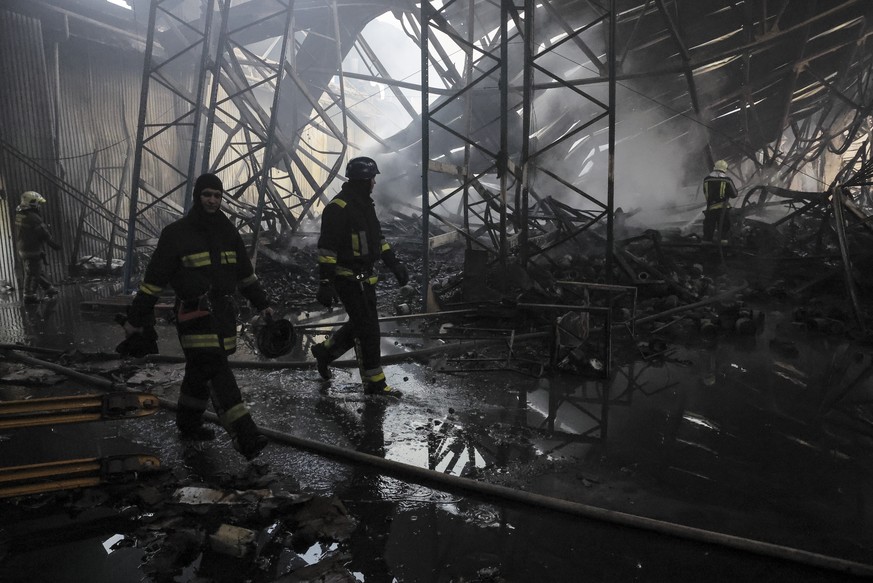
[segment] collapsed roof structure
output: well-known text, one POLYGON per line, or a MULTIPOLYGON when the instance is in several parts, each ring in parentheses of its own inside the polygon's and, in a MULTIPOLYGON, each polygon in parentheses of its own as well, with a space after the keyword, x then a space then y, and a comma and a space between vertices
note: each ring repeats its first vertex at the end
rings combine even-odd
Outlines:
MULTIPOLYGON (((123 7, 96 0, 8 2, 0 14, 3 42, 2 177, 9 202, 29 187, 49 194, 49 219, 63 227, 71 264, 84 255, 125 262, 128 283, 137 251, 153 244, 161 227, 184 211, 190 196, 189 177, 206 170, 219 172, 230 187, 238 220, 246 231, 300 231, 341 178, 344 161, 359 151, 378 158, 383 171, 381 191, 393 195, 398 209, 422 218, 424 243, 434 234, 450 233, 504 260, 510 251, 526 258, 543 250, 526 242, 553 218, 552 200, 573 209, 563 241, 599 222, 605 223, 608 238, 615 208, 682 205, 714 159, 728 159, 742 186, 820 192, 852 171, 849 161, 866 138, 871 97, 867 40, 871 5, 860 0, 823 5, 814 1, 754 2, 578 1, 514 2, 344 2, 260 0, 133 0, 123 7)), ((869 156, 864 148, 853 162, 856 168, 869 156)))
MULTIPOLYGON (((464 486, 490 487, 513 462, 515 494, 569 485, 570 496, 589 501, 598 466, 605 467, 600 507, 628 512, 632 523, 675 511, 668 534, 695 537, 706 527, 736 545, 758 538, 831 553, 831 557, 779 548, 777 556, 845 572, 870 573, 867 499, 871 426, 870 308, 859 300, 873 282, 869 253, 871 60, 867 39, 873 4, 867 1, 496 0, 6 0, 0 10, 0 186, 7 212, 0 213, 0 279, 14 282, 19 264, 9 233, 21 192, 35 189, 47 197, 46 215, 63 247, 64 263, 49 266, 55 280, 97 259, 129 290, 163 227, 189 209, 192 178, 203 171, 218 173, 229 191, 224 208, 244 234, 275 304, 297 313, 295 358, 264 361, 263 350, 250 345, 246 389, 272 439, 306 453, 324 454, 324 444, 268 428, 285 427, 370 448, 380 468, 409 443, 427 454, 426 469, 395 462, 401 480, 412 470, 465 477, 464 486), (310 313, 316 282, 302 274, 316 265, 312 234, 322 207, 338 188, 348 158, 374 156, 381 168, 375 197, 419 286, 380 290, 380 321, 397 325, 383 361, 411 397, 389 410, 341 386, 325 387, 312 374, 311 345, 334 324, 335 313, 310 313), (705 245, 681 229, 704 206, 698 185, 717 160, 726 160, 740 192, 742 228, 729 244, 705 245), (670 484, 664 498, 637 505, 631 491, 650 478, 670 484), (839 275, 835 302, 820 290, 839 275), (463 247, 463 277, 453 272, 463 247), (432 299, 445 310, 425 314, 432 299), (526 471, 540 458, 542 475, 526 471), (506 455, 517 440, 523 455, 506 455), (626 228, 635 214, 641 229, 626 228)), ((122 310, 130 297, 76 302, 92 281, 54 301, 21 308, 0 280, 7 298, 3 338, 42 340, 50 318, 62 314, 75 332, 58 340, 65 350, 4 344, 0 350, 11 393, 37 376, 22 407, 30 412, 45 369, 114 391, 119 381, 172 394, 183 358, 169 354, 83 373, 72 369, 115 353, 78 353, 78 347, 113 348, 117 326, 107 318, 84 324, 90 309, 122 310), (20 354, 29 350, 60 360, 54 363, 20 354)), ((150 438, 173 463, 178 454, 173 426, 156 423, 150 438)), ((124 399, 88 397, 101 418, 137 409, 124 399)), ((736 577, 695 546, 687 570, 705 563, 717 576, 736 577)), ((267 452, 282 476, 296 475, 293 456, 267 452)), ((4 449, 33 462, 19 438, 4 449)), ((173 406, 147 397, 142 415, 173 406)), ((642 566, 629 553, 624 567, 636 581, 642 566)), ((387 520, 357 506, 372 527, 387 520)), ((542 543, 575 538, 555 529, 542 543)), ((100 281, 86 295, 116 292, 100 281)), ((500 544, 523 563, 518 546, 500 544)), ((261 488, 266 478, 240 481, 261 488)), ((665 563, 677 559, 655 547, 665 563)))

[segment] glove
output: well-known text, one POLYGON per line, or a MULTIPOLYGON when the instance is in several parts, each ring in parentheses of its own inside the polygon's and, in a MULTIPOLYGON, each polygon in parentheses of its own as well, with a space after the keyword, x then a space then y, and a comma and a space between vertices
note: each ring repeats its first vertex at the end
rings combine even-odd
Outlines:
POLYGON ((61 250, 62 246, 58 243, 54 241, 51 241, 47 244, 54 250, 61 250))
POLYGON ((334 286, 330 283, 323 282, 320 285, 316 294, 316 300, 322 305, 327 308, 330 308, 339 299, 334 286))
POLYGON ((403 263, 398 262, 393 265, 391 270, 395 276, 400 287, 404 286, 408 283, 409 279, 409 274, 407 269, 403 263))
MULTIPOLYGON (((157 342, 158 338, 156 330, 153 325, 146 325, 142 327, 142 332, 138 331, 128 334, 126 329, 126 338, 116 346, 116 352, 123 357, 131 356, 137 358, 142 358, 150 354, 159 354, 157 342)), ((116 314, 115 321, 124 328, 127 318, 124 314, 116 314)))
POLYGON ((150 354, 159 354, 156 330, 152 327, 145 327, 143 333, 137 332, 132 334, 116 346, 116 352, 124 357, 131 356, 135 358, 142 358, 150 354))

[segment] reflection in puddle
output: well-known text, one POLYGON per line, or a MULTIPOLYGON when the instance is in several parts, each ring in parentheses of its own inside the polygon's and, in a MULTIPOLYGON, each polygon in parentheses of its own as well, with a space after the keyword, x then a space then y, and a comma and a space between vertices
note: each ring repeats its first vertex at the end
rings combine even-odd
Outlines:
POLYGON ((669 466, 668 470, 669 469, 683 474, 693 476, 710 482, 714 481, 710 477, 687 469, 673 466, 669 466))
POLYGON ((110 554, 116 550, 115 547, 116 544, 125 539, 124 535, 120 534, 116 534, 103 541, 103 546, 107 554, 110 554))
POLYGON ((704 451, 713 455, 717 457, 719 453, 699 443, 685 440, 677 437, 676 442, 690 446, 704 451))
POLYGON ((721 431, 720 427, 716 424, 712 422, 701 416, 700 416, 687 412, 683 414, 683 419, 691 423, 705 428, 720 433, 721 431))
POLYGON ((320 543, 315 543, 306 551, 298 555, 309 565, 316 564, 328 553, 337 550, 339 546, 336 542, 329 545, 323 545, 320 543))

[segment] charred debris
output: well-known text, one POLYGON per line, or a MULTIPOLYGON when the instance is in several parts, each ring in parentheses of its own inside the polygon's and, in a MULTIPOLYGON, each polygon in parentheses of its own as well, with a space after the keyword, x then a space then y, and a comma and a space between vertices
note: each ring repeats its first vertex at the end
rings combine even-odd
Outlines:
MULTIPOLYGON (((762 330, 769 310, 791 313, 793 327, 769 346, 785 357, 797 335, 825 335, 865 344, 870 342, 871 237, 873 226, 865 210, 872 207, 864 184, 865 169, 846 184, 826 192, 802 192, 770 187, 753 187, 732 211, 734 226, 731 241, 701 242, 700 215, 682 223, 647 229, 640 211, 615 212, 615 251, 610 266, 605 259, 606 237, 601 223, 568 238, 578 220, 574 210, 553 199, 540 203, 552 218, 540 222, 540 234, 529 239, 523 264, 517 246, 504 262, 487 250, 488 234, 482 234, 482 244, 446 233, 435 235, 450 242, 431 248, 428 289, 424 289, 420 218, 396 214, 386 224, 386 235, 412 270, 411 284, 396 290, 388 273, 383 274, 379 293, 383 320, 394 322, 410 348, 438 345, 458 347, 454 357, 429 360, 445 373, 464 373, 466 362, 482 372, 483 361, 493 363, 485 370, 509 370, 537 377, 558 371, 599 377, 608 374, 610 352, 614 361, 667 358, 676 346, 705 346, 729 338, 754 339, 762 330), (415 330, 399 328, 402 322, 416 322, 415 330)), ((308 320, 317 282, 312 270, 315 249, 304 239, 297 244, 279 241, 263 249, 258 269, 276 303, 308 320)))
MULTIPOLYGON (((828 336, 862 348, 871 344, 871 223, 865 210, 871 207, 863 171, 841 187, 814 193, 762 187, 750 190, 734 212, 734 236, 728 243, 701 243, 699 221, 648 229, 641 212, 615 212, 615 252, 611 263, 605 260, 606 237, 601 224, 573 236, 576 211, 554 200, 544 200, 538 234, 529 238, 526 248, 514 247, 504 263, 487 250, 489 234, 483 230, 481 242, 447 234, 430 250, 429 285, 424 284, 420 218, 398 214, 386 222, 386 234, 410 269, 411 283, 399 290, 385 273, 378 294, 387 335, 395 335, 407 350, 403 358, 426 361, 435 374, 460 375, 499 371, 537 378, 560 374, 607 380, 615 362, 642 361, 651 366, 682 361, 675 356, 679 348, 705 348, 725 341, 768 352, 786 362, 797 356, 796 341, 805 336, 828 336), (769 313, 791 314, 791 325, 763 346, 757 345, 769 313)), ((196 556, 209 553, 213 567, 245 568, 252 581, 354 581, 343 565, 349 560, 337 544, 348 539, 358 526, 339 498, 304 495, 293 481, 256 464, 239 473, 197 477, 178 467, 140 475, 140 481, 4 501, 10 521, 31 519, 45 509, 65 508, 73 515, 109 505, 116 509, 107 519, 117 530, 129 533, 115 544, 134 544, 146 550, 140 569, 157 580, 173 580, 196 556), (317 546, 317 560, 303 560, 317 546)), ((316 334, 321 326, 315 302, 315 236, 274 236, 258 252, 257 270, 277 308, 295 316, 299 329, 316 334)), ((870 405, 844 405, 869 440, 873 440, 870 405)), ((86 364, 100 355, 39 354, 71 368, 86 364)), ((104 372, 112 384, 131 377, 136 367, 122 365, 104 372)), ((2 555, 13 554, 29 545, 26 531, 20 538, 3 542, 2 555)), ((501 581, 499 573, 477 573, 469 581, 501 581)), ((65 537, 64 528, 53 528, 52 536, 65 537)), ((839 405, 840 395, 832 395, 832 405, 839 405)), ((309 366, 313 363, 284 363, 290 366, 309 366)))

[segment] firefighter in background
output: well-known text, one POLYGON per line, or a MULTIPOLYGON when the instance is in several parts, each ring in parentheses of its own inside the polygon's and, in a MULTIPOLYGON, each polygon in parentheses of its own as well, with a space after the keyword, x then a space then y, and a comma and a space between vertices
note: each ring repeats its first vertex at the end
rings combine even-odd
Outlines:
POLYGON ((242 400, 242 395, 228 361, 228 356, 236 351, 237 309, 234 293, 239 290, 265 318, 272 316, 272 308, 256 275, 238 230, 220 209, 224 185, 215 174, 204 174, 197 178, 194 186, 192 206, 188 214, 163 229, 138 291, 131 304, 124 327, 128 338, 154 322, 154 308, 163 289, 169 284, 176 294, 175 310, 177 333, 187 361, 179 395, 176 422, 181 439, 191 441, 214 440, 214 431, 203 424, 203 415, 211 398, 223 426, 232 437, 234 446, 246 459, 254 459, 267 444, 267 439, 261 434, 242 400))
POLYGON ((41 287, 47 297, 53 297, 57 295, 58 291, 43 273, 43 267, 47 262, 43 246, 47 243, 52 249, 60 250, 61 246, 52 237, 47 225, 41 215, 41 208, 47 201, 36 191, 27 191, 22 194, 21 201, 16 210, 15 222, 17 235, 16 240, 17 250, 24 269, 24 303, 31 304, 39 302, 38 292, 41 287))
POLYGON ((328 203, 323 212, 318 248, 319 284, 316 300, 329 309, 338 298, 350 318, 324 342, 314 345, 311 350, 316 360, 319 373, 324 379, 330 378, 329 364, 351 348, 355 347, 364 393, 400 398, 401 392, 388 385, 381 365, 380 336, 375 287, 379 276, 374 269, 375 261, 380 258, 395 276, 400 286, 405 286, 409 278, 407 269, 397 258, 392 248, 383 237, 371 195, 376 183, 375 176, 380 173, 375 161, 367 157, 358 157, 349 161, 346 167, 348 181, 344 183, 339 194, 328 203))
POLYGON ((726 160, 719 160, 714 163, 713 171, 703 180, 703 190, 707 206, 704 212, 703 233, 703 241, 712 242, 716 230, 719 230, 719 240, 723 243, 727 243, 731 228, 730 211, 730 199, 737 197, 737 191, 731 179, 727 176, 726 171, 728 167, 726 160))

